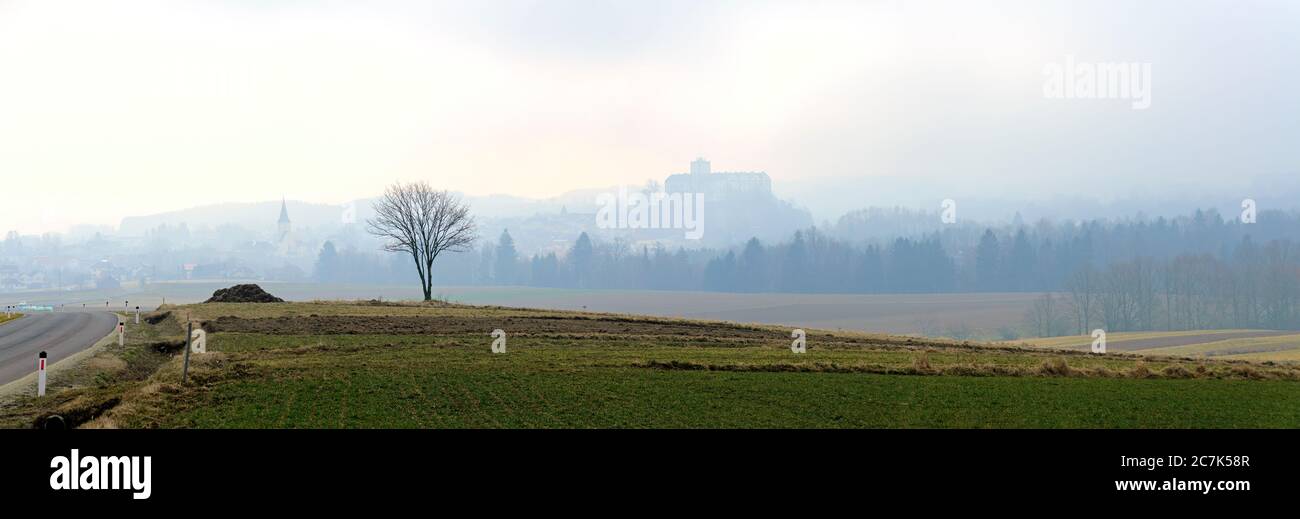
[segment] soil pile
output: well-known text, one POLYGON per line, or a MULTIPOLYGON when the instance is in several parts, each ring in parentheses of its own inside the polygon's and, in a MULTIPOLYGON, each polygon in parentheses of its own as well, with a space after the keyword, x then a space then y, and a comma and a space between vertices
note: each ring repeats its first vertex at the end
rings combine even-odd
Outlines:
POLYGON ((266 292, 259 286, 255 284, 245 284, 217 290, 213 295, 206 303, 284 303, 283 299, 274 296, 266 292))

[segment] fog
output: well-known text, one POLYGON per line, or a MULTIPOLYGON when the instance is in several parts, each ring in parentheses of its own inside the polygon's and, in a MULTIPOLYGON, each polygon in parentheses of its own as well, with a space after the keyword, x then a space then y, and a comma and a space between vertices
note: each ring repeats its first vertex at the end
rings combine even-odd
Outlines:
POLYGON ((1017 211, 1045 216, 1082 217, 1234 207, 1243 199, 1295 193, 1297 92, 1300 8, 1291 2, 817 2, 392 2, 358 5, 336 3, 172 2, 80 3, 3 1, 0 9, 0 161, 6 229, 34 235, 84 224, 119 226, 124 218, 215 204, 291 199, 333 205, 376 195, 392 180, 422 180, 473 196, 504 195, 542 200, 574 191, 661 180, 702 154, 726 171, 765 171, 778 194, 807 209, 817 223, 866 206, 933 208, 944 198, 964 202, 980 218, 1008 218, 1017 211), (1052 98, 1044 94, 1047 69, 1067 62, 1150 64, 1147 108, 1135 110, 1130 99, 1052 98))
MULTIPOLYGON (((481 238, 471 249, 438 258, 436 285, 786 293, 1098 293, 1111 329, 1300 326, 1295 306, 1300 150, 1297 145, 1300 6, 1292 2, 700 2, 551 1, 326 3, 194 2, 59 3, 0 1, 0 233, 0 292, 143 290, 151 284, 233 280, 395 286, 414 283, 408 257, 385 253, 366 227, 372 201, 395 181, 423 181, 456 194, 471 207, 481 238), (1143 291, 1101 290, 1106 282, 1143 291), (660 213, 637 212, 668 199, 660 213), (1164 289, 1165 304, 1147 301, 1164 289)), ((1094 317, 1080 314, 1071 326, 1048 322, 1041 335, 1086 328, 1094 317)))

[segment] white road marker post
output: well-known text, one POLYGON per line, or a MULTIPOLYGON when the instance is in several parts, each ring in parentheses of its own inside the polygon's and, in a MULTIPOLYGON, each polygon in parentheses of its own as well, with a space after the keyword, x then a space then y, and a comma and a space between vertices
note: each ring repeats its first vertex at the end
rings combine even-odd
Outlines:
POLYGON ((46 375, 47 352, 41 351, 38 357, 37 367, 38 385, 37 392, 39 397, 45 396, 46 390, 46 384, 47 380, 46 375))
POLYGON ((136 305, 135 312, 135 324, 138 325, 140 324, 140 307, 136 305))
POLYGON ((791 338, 795 339, 791 344, 791 351, 794 353, 806 353, 806 332, 802 329, 796 329, 792 331, 791 338))
POLYGON ((501 329, 496 329, 490 334, 494 339, 491 345, 491 349, 492 353, 506 353, 506 333, 501 329))
POLYGON ((119 322, 117 332, 118 330, 118 338, 119 346, 124 346, 125 336, 125 322, 119 322))

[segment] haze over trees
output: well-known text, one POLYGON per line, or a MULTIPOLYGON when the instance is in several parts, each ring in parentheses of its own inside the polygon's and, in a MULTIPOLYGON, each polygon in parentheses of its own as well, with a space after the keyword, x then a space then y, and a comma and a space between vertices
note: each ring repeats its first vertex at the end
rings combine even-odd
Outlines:
MULTIPOLYGON (((400 246, 395 253, 367 234, 364 223, 328 232, 306 227, 315 244, 303 239, 305 260, 296 268, 255 235, 179 225, 161 225, 133 243, 92 233, 81 239, 7 233, 0 242, 0 289, 76 286, 109 289, 177 279, 234 279, 397 285, 419 279, 424 296, 433 298, 433 285, 513 285, 562 288, 864 294, 983 292, 1048 293, 1025 315, 1023 333, 1036 335, 1081 334, 1098 327, 1113 331, 1237 328, 1300 329, 1300 212, 1261 211, 1257 223, 1247 224, 1208 210, 1171 218, 1132 217, 1093 220, 986 223, 963 219, 956 224, 941 225, 933 212, 876 209, 851 212, 837 221, 795 231, 780 239, 748 238, 723 246, 690 248, 606 232, 585 232, 576 226, 562 238, 523 227, 493 225, 491 241, 440 240, 433 257, 400 246), (48 264, 57 258, 90 258, 80 261, 48 264), (249 264, 247 257, 265 258, 264 264, 249 264)), ((469 213, 462 202, 460 216, 451 220, 467 222, 469 213)))
POLYGON ((494 252, 495 260, 495 266, 493 270, 493 280, 498 284, 508 285, 516 281, 516 271, 518 263, 518 255, 508 229, 503 231, 499 238, 494 252))
MULTIPOLYGON (((1102 221, 952 229, 878 243, 837 239, 815 228, 797 232, 786 242, 766 243, 754 238, 732 249, 672 249, 652 244, 635 245, 619 240, 595 240, 583 232, 566 251, 539 253, 510 262, 504 258, 518 254, 504 232, 492 264, 457 259, 447 264, 459 279, 546 287, 693 290, 733 292, 859 293, 1045 292, 1026 316, 1025 332, 1035 335, 1085 334, 1097 326, 1113 331, 1243 328, 1300 329, 1300 218, 1283 212, 1270 215, 1271 223, 1246 225, 1226 220, 1209 211, 1182 218, 1112 222, 1102 221), (1261 245, 1256 235, 1270 238, 1261 245)), ((490 244, 480 253, 492 255, 490 244)))
MULTIPOLYGON (((582 232, 563 248, 521 254, 509 232, 471 252, 442 255, 435 264, 447 284, 510 284, 548 287, 823 293, 1053 292, 1053 319, 1068 321, 1050 325, 1050 331, 1079 331, 1102 325, 1114 330, 1206 327, 1215 324, 1279 327, 1298 320, 1291 310, 1300 255, 1300 216, 1279 212, 1250 225, 1227 221, 1211 211, 1173 219, 1022 224, 959 227, 909 237, 857 242, 815 228, 799 231, 783 242, 768 243, 754 238, 726 249, 685 249, 613 239, 596 239, 582 232)), ((317 278, 339 282, 395 283, 409 275, 397 260, 359 250, 322 248, 317 278)))

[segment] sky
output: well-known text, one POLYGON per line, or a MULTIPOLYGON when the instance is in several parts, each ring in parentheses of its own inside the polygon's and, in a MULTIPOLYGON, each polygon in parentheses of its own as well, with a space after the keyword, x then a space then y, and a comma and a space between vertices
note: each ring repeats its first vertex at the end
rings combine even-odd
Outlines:
POLYGON ((705 155, 717 170, 767 171, 777 189, 820 216, 865 205, 911 205, 944 198, 1019 199, 1212 196, 1237 199, 1298 187, 1300 169, 1300 3, 1280 1, 1023 1, 883 2, 610 0, 426 2, 229 1, 77 2, 0 0, 0 231, 57 232, 75 224, 117 225, 123 217, 218 203, 291 199, 330 204, 376 195, 394 181, 426 180, 437 187, 478 195, 554 196, 572 190, 660 180, 705 155), (1129 99, 1054 99, 1043 92, 1050 65, 1082 62, 1149 64, 1150 107, 1135 110, 1129 99))

